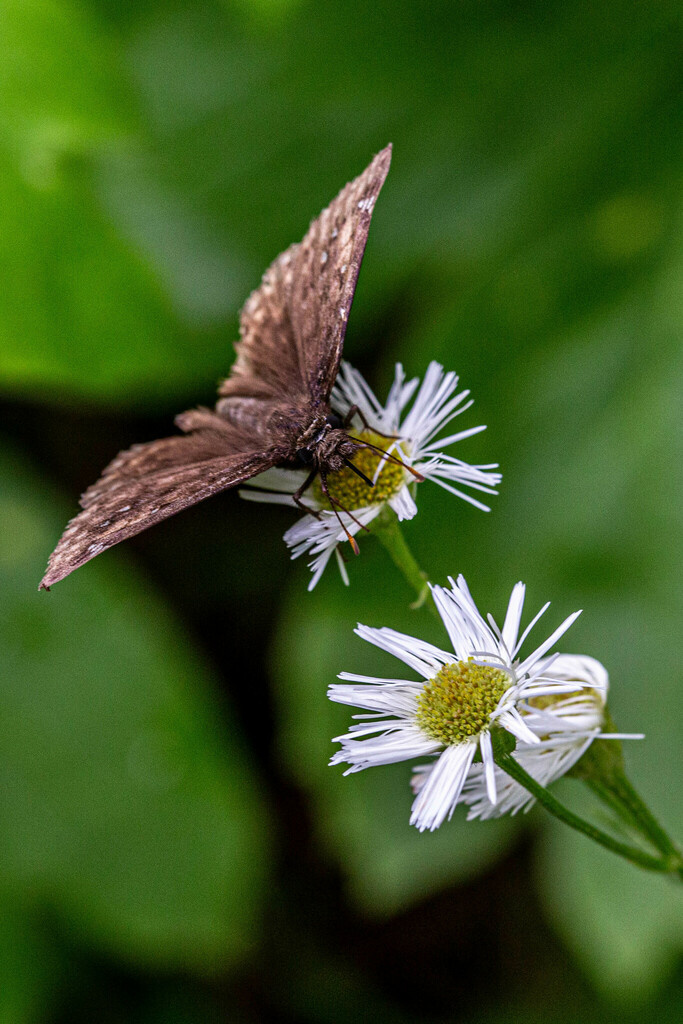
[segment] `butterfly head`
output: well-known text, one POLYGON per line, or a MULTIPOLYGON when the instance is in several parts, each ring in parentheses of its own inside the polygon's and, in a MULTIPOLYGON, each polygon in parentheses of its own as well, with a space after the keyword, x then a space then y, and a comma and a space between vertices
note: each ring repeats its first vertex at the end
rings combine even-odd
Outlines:
POLYGON ((323 417, 317 418, 310 426, 300 440, 296 455, 297 462, 305 466, 314 466, 326 472, 335 472, 341 469, 360 446, 343 428, 342 419, 333 413, 323 417))

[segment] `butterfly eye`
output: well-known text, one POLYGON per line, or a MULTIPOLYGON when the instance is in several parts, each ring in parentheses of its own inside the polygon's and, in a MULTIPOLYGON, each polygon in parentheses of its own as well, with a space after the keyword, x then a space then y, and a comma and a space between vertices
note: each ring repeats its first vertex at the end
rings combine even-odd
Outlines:
POLYGON ((310 448, 302 448, 297 451, 295 457, 299 463, 305 466, 311 465, 314 460, 314 455, 310 448))
POLYGON ((344 425, 343 420, 336 413, 331 413, 326 416, 325 423, 334 429, 342 429, 344 425))

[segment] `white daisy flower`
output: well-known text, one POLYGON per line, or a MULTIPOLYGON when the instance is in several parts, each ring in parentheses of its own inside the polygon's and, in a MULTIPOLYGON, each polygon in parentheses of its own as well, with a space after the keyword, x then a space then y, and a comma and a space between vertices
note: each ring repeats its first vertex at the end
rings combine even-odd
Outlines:
MULTIPOLYGON (((528 707, 533 700, 537 714, 545 716, 544 704, 573 695, 586 684, 552 668, 558 659, 545 656, 581 613, 571 614, 532 654, 521 660, 518 653, 533 626, 550 605, 546 604, 519 637, 525 587, 521 582, 513 587, 502 631, 489 614, 486 621, 479 612, 461 575, 456 582, 450 579, 451 589, 431 586, 432 595, 451 641, 452 651, 443 651, 423 641, 387 628, 377 629, 359 625, 356 634, 399 658, 421 677, 419 681, 372 677, 343 673, 339 677, 349 683, 331 685, 328 694, 331 700, 366 709, 348 733, 334 739, 343 745, 329 763, 349 763, 348 773, 429 754, 439 754, 435 763, 419 769, 417 791, 410 821, 421 830, 437 828, 463 799, 463 791, 474 770, 480 776, 490 805, 498 803, 500 778, 493 757, 493 738, 500 729, 528 747, 542 744, 541 735, 530 726, 528 707)), ((585 729, 587 711, 577 703, 573 718, 585 729)))
MULTIPOLYGON (((480 509, 490 511, 487 505, 462 488, 493 495, 501 478, 496 465, 471 465, 445 453, 444 449, 485 429, 482 425, 437 438, 452 420, 473 405, 467 390, 457 392, 458 376, 432 361, 421 384, 417 378, 407 381, 401 364, 396 365, 395 378, 383 407, 358 371, 343 362, 331 395, 331 407, 343 418, 353 409, 357 409, 348 432, 402 461, 403 466, 366 447, 354 454, 354 464, 374 485, 370 486, 348 467, 326 477, 331 495, 351 514, 332 512, 316 479, 302 499, 319 517, 305 515, 283 535, 295 558, 303 554, 312 554, 310 590, 315 586, 334 552, 344 581, 348 585, 348 577, 338 545, 372 522, 388 505, 400 520, 412 519, 418 510, 412 493, 416 478, 404 465, 480 509)), ((294 505, 292 494, 302 485, 308 471, 275 468, 259 476, 240 492, 242 497, 258 501, 294 505)))
MULTIPOLYGON (((538 739, 536 743, 518 742, 513 756, 537 782, 546 787, 564 775, 579 761, 595 738, 610 739, 640 739, 643 735, 603 733, 609 683, 608 672, 595 658, 580 655, 560 654, 539 665, 540 671, 547 677, 572 686, 572 693, 532 697, 519 709, 525 724, 538 739)), ((490 800, 483 764, 474 764, 463 787, 460 802, 469 805, 468 820, 492 818, 529 810, 535 802, 535 798, 501 769, 495 766, 496 803, 490 800)), ((415 769, 412 783, 414 792, 419 794, 433 768, 432 764, 419 766, 415 769)))

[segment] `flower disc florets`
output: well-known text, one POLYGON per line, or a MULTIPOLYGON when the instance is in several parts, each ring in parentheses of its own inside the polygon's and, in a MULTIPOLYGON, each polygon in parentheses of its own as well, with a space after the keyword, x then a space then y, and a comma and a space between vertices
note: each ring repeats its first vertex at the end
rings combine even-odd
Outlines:
POLYGON ((484 730, 490 727, 492 715, 511 682, 510 676, 503 670, 469 661, 460 661, 443 666, 435 676, 425 684, 417 700, 416 722, 431 737, 446 745, 458 743, 479 735, 484 730))
MULTIPOLYGON (((371 487, 354 470, 347 466, 338 471, 327 474, 326 480, 328 491, 342 509, 359 509, 381 502, 386 502, 400 491, 405 482, 407 471, 396 461, 386 458, 371 448, 365 447, 357 450, 350 461, 366 477, 375 484, 371 487)), ((369 443, 385 452, 389 449, 394 458, 401 459, 405 453, 392 437, 383 436, 369 430, 350 432, 350 436, 369 443)), ((313 496, 320 507, 329 509, 330 505, 323 493, 319 477, 312 484, 313 496)))

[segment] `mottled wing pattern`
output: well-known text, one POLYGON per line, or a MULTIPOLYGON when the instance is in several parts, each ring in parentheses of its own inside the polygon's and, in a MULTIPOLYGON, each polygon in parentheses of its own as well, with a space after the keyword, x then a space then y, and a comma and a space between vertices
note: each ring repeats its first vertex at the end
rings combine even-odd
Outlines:
POLYGON ((329 397, 338 369, 349 314, 375 202, 389 169, 392 148, 383 149, 360 176, 348 184, 311 225, 302 242, 289 248, 276 259, 242 309, 237 357, 229 378, 221 384, 216 412, 198 410, 182 414, 175 422, 186 434, 136 446, 118 455, 81 499, 83 511, 69 523, 51 558, 41 585, 45 589, 106 549, 189 506, 292 457, 297 439, 329 397))
POLYGON ((261 284, 249 297, 240 314, 240 340, 236 346, 237 356, 229 377, 220 384, 219 391, 220 396, 278 400, 285 396, 308 398, 305 369, 301 361, 301 352, 292 326, 288 293, 291 289, 289 269, 300 246, 295 244, 282 253, 265 272, 261 284))
MULTIPOLYGON (((312 224, 301 243, 293 245, 280 255, 268 269, 259 288, 252 293, 242 311, 237 358, 229 378, 222 383, 219 393, 225 397, 286 399, 296 405, 314 407, 327 401, 337 373, 348 319, 375 202, 388 172, 391 158, 391 146, 386 146, 358 178, 348 184, 312 224)), ((231 415, 231 403, 223 400, 218 407, 222 415, 231 415)))
POLYGON ((68 525, 49 561, 47 571, 39 587, 48 588, 103 551, 190 506, 247 479, 279 462, 284 454, 278 446, 254 451, 253 442, 208 410, 198 410, 178 416, 179 425, 190 433, 135 446, 119 454, 107 467, 99 480, 85 492, 81 499, 82 510, 68 525))
POLYGON ((303 355, 309 389, 313 399, 328 400, 339 366, 349 313, 365 248, 374 206, 389 169, 391 158, 391 144, 377 155, 362 174, 346 186, 313 223, 297 250, 291 269, 290 314, 294 332, 303 355))

